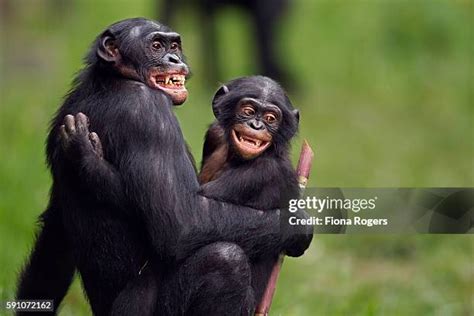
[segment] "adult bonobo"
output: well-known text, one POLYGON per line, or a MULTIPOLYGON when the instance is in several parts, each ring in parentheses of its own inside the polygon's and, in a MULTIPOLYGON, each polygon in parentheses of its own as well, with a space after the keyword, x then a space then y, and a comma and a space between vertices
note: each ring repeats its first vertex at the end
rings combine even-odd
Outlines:
MULTIPOLYGON (((298 111, 294 109, 285 92, 278 83, 269 78, 261 76, 250 76, 236 79, 222 86, 217 92, 213 100, 213 109, 217 120, 212 124, 207 133, 203 151, 203 161, 199 179, 202 184, 200 194, 209 198, 238 205, 243 205, 266 211, 279 208, 287 208, 289 199, 297 198, 300 192, 296 173, 289 158, 289 149, 290 141, 297 131, 299 118, 298 111)), ((117 314, 129 315, 130 306, 143 306, 156 303, 146 297, 140 297, 140 293, 155 292, 157 278, 152 271, 148 270, 132 281, 114 302, 114 312, 119 311, 117 314)), ((257 257, 249 260, 253 293, 249 294, 249 301, 260 302, 271 273, 280 253, 276 252, 265 257, 257 257)), ((300 255, 302 251, 294 247, 287 255, 300 255)), ((306 236, 311 239, 312 235, 306 236)))
MULTIPOLYGON (((242 314, 251 309, 249 260, 280 251, 303 253, 308 245, 307 238, 294 233, 287 225, 280 226, 280 211, 259 212, 253 209, 215 201, 198 195, 199 185, 177 120, 172 111, 172 105, 184 103, 187 94, 184 85, 188 69, 182 54, 179 34, 158 23, 140 17, 115 23, 97 37, 86 60, 86 67, 77 77, 73 88, 53 120, 47 146, 47 154, 53 177, 50 204, 41 217, 43 225, 28 263, 20 279, 18 299, 54 299, 56 309, 67 290, 76 267, 79 272, 94 314, 99 315, 109 314, 114 300, 123 289, 139 275, 151 270, 157 277, 157 287, 139 295, 152 299, 159 292, 157 307, 163 315, 190 314, 242 314)), ((141 306, 128 306, 128 310, 140 315, 154 312, 141 306)))

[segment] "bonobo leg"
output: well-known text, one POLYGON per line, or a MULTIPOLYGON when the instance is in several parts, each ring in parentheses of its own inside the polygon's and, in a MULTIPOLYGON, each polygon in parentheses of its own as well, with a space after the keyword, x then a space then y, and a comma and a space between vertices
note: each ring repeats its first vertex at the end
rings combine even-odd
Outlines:
POLYGON ((136 278, 128 283, 124 290, 123 289, 114 301, 110 315, 113 316, 142 315, 140 316, 154 315, 154 311, 157 301, 157 275, 155 274, 150 266, 150 262, 147 262, 142 268, 136 278))
MULTIPOLYGON (((36 240, 33 252, 31 254, 28 262, 22 272, 18 286, 16 297, 18 299, 40 299, 53 300, 54 308, 56 311, 68 289, 73 277, 75 269, 71 247, 67 240, 60 214, 58 209, 50 207, 42 216, 43 226, 36 240)), ((29 316, 35 313, 28 312, 29 316)), ((46 313, 38 313, 43 315, 46 313)))
POLYGON ((234 243, 218 242, 201 248, 176 269, 169 279, 165 279, 163 290, 160 285, 157 308, 160 315, 251 315, 255 307, 253 292, 251 286, 251 274, 248 258, 242 249, 234 243))
POLYGON ((142 273, 132 280, 114 301, 111 315, 190 315, 250 315, 254 313, 255 303, 251 282, 251 274, 248 259, 243 250, 235 244, 223 242, 217 242, 201 248, 179 266, 163 271, 161 277, 153 272, 153 263, 149 263, 142 273))

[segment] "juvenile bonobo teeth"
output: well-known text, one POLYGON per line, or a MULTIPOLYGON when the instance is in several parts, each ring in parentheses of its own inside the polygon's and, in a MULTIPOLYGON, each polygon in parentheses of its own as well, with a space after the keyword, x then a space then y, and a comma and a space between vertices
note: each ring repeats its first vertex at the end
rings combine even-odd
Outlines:
POLYGON ((257 139, 253 139, 241 136, 238 136, 239 141, 242 142, 243 142, 254 147, 260 147, 262 143, 262 141, 257 139))

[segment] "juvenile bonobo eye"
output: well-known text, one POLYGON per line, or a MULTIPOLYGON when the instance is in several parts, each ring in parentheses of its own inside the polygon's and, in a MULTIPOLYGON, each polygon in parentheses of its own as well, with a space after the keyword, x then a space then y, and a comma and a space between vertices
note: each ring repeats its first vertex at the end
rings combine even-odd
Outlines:
POLYGON ((153 49, 157 50, 161 49, 162 45, 161 44, 158 40, 154 40, 152 44, 153 49))
POLYGON ((269 123, 270 124, 275 123, 277 120, 277 116, 275 114, 271 113, 265 113, 264 118, 265 122, 269 123))
POLYGON ((255 115, 255 109, 254 111, 253 107, 249 106, 246 106, 242 108, 241 113, 242 113, 246 116, 251 116, 255 115))

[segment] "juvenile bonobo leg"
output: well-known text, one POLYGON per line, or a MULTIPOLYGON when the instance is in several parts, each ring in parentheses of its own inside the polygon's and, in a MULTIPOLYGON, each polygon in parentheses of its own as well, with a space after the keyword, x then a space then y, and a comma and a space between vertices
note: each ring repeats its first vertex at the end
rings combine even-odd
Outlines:
POLYGON ((253 315, 255 304, 251 282, 251 274, 248 258, 242 249, 234 243, 218 242, 201 248, 173 271, 167 272, 159 281, 157 309, 156 315, 253 315))

